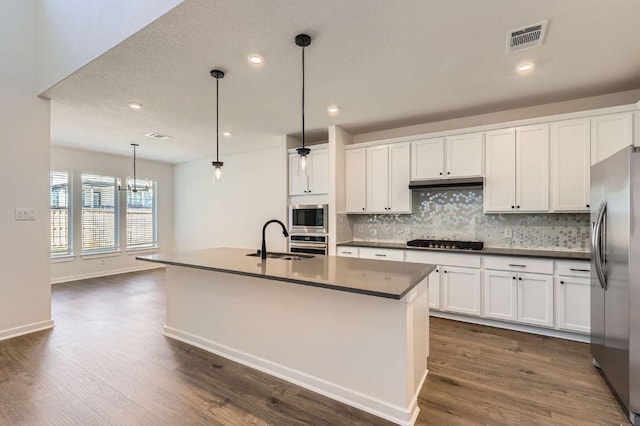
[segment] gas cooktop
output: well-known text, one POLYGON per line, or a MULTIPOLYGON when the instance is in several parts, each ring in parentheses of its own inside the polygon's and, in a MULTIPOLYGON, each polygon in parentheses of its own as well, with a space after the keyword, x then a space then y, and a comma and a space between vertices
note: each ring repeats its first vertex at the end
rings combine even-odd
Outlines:
POLYGON ((484 245, 482 241, 466 241, 444 240, 437 240, 415 239, 407 242, 407 246, 415 247, 428 248, 447 249, 470 250, 478 251, 482 250, 484 245))

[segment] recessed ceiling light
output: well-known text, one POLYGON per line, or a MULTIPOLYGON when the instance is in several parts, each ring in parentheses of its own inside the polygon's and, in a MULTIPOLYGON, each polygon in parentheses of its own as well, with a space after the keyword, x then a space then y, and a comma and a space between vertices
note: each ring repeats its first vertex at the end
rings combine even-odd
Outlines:
POLYGON ((171 138, 171 136, 153 132, 149 132, 151 133, 147 133, 145 136, 157 139, 161 139, 162 140, 171 138))
POLYGON ((140 103, 136 102, 129 102, 130 109, 131 108, 137 110, 141 109, 142 107, 142 105, 140 103))
POLYGON ((528 63, 523 63, 517 66, 517 70, 522 73, 525 73, 530 71, 534 68, 534 64, 530 62, 526 62, 528 63))
POLYGON ((256 65, 262 64, 264 60, 262 56, 257 54, 253 54, 248 57, 248 60, 251 64, 256 65))
POLYGON ((339 109, 337 106, 333 105, 332 105, 328 107, 327 110, 330 115, 337 115, 339 111, 339 109))
POLYGON ((232 135, 232 132, 228 131, 226 131, 222 133, 224 136, 228 137, 232 135))

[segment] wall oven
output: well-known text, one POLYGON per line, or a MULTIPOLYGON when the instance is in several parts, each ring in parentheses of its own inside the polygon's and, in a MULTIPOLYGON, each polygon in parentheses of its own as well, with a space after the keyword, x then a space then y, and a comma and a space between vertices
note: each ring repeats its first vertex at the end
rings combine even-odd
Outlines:
POLYGON ((290 234, 306 234, 310 233, 315 234, 328 234, 328 205, 324 204, 325 205, 289 205, 289 230, 290 234))
POLYGON ((289 252, 294 253, 304 253, 320 255, 327 255, 328 253, 327 235, 296 234, 291 234, 289 241, 289 252))

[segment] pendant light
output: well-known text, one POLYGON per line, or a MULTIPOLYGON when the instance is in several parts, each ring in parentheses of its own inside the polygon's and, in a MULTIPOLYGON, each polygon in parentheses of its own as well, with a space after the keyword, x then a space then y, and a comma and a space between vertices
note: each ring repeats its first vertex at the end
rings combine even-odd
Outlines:
POLYGON ((213 161, 212 164, 214 171, 212 183, 222 183, 223 179, 223 172, 222 168, 224 164, 223 162, 219 161, 219 80, 224 78, 224 72, 219 70, 214 69, 210 71, 211 76, 216 79, 216 161, 213 161))
POLYGON ((304 57, 305 50, 311 43, 311 37, 306 34, 300 34, 295 37, 295 42, 297 46, 302 47, 302 147, 295 149, 299 156, 298 160, 298 169, 300 175, 307 175, 307 157, 310 153, 310 149, 305 147, 305 117, 304 113, 305 109, 305 55, 304 57))
POLYGON ((130 144, 133 148, 133 185, 127 182, 126 189, 122 187, 120 178, 117 179, 117 184, 118 190, 127 190, 135 193, 140 192, 144 192, 149 191, 150 187, 150 183, 146 177, 142 187, 138 187, 137 183, 136 170, 136 148, 140 145, 135 143, 130 144))

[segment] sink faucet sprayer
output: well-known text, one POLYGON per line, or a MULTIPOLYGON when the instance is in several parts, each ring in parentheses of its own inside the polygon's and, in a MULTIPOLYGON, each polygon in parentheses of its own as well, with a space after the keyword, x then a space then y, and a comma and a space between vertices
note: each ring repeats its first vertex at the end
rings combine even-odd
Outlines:
POLYGON ((267 221, 264 225, 262 231, 262 238, 261 255, 261 259, 266 259, 267 257, 266 245, 265 238, 265 233, 267 226, 271 223, 275 222, 280 224, 282 228, 284 237, 288 237, 289 235, 284 224, 280 221, 276 219, 274 219, 267 221))

